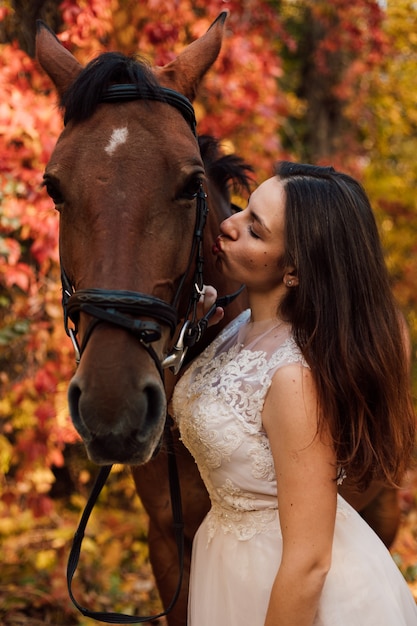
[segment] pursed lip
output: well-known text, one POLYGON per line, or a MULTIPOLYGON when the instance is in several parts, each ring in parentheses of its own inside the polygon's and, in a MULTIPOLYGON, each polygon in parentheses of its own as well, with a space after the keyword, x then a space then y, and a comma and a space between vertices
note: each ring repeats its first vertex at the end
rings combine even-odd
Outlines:
POLYGON ((215 255, 219 254, 222 250, 221 235, 220 235, 216 238, 215 242, 212 247, 212 251, 214 255, 215 255))

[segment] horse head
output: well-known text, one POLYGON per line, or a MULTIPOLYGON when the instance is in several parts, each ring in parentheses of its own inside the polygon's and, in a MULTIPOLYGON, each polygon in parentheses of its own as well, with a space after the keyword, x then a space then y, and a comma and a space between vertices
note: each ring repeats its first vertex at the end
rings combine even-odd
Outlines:
POLYGON ((83 68, 43 23, 39 24, 37 35, 37 59, 55 85, 65 114, 65 126, 45 171, 45 185, 59 212, 60 220, 59 244, 63 282, 63 299, 67 329, 80 353, 79 365, 70 385, 68 394, 71 417, 85 444, 89 457, 98 464, 124 463, 141 464, 151 457, 162 435, 166 413, 166 397, 160 365, 166 354, 179 318, 185 315, 195 264, 193 241, 199 229, 197 209, 204 201, 205 172, 195 132, 195 121, 191 103, 200 81, 217 57, 220 50, 226 13, 222 13, 203 37, 192 43, 170 64, 156 69, 118 53, 104 53, 83 68))

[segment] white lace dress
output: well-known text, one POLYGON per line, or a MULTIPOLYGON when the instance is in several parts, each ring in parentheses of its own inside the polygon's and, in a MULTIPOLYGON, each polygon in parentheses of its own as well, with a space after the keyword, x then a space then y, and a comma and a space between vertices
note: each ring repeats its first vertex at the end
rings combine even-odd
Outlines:
MULTIPOLYGON (((271 589, 281 558, 282 542, 277 506, 277 488, 272 457, 267 437, 261 422, 261 411, 274 371, 290 363, 307 366, 291 335, 288 325, 269 322, 250 324, 248 310, 227 327, 184 374, 176 387, 172 407, 184 443, 194 456, 211 499, 212 507, 194 538, 191 572, 188 626, 263 626, 271 589)), ((357 513, 339 496, 331 568, 326 580, 314 626, 417 626, 417 607, 401 574, 384 545, 357 513)), ((308 474, 304 482, 308 490, 308 474)))

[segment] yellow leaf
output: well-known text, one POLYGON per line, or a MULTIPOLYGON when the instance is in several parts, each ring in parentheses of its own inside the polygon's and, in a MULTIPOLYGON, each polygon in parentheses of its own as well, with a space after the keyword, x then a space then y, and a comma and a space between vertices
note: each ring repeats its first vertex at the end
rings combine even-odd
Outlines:
POLYGON ((0 472, 5 473, 9 470, 13 452, 13 448, 7 438, 0 434, 0 472))
POLYGON ((36 567, 40 570, 46 570, 51 569, 55 566, 56 562, 56 551, 52 549, 47 550, 43 550, 38 552, 36 556, 35 563, 36 567))

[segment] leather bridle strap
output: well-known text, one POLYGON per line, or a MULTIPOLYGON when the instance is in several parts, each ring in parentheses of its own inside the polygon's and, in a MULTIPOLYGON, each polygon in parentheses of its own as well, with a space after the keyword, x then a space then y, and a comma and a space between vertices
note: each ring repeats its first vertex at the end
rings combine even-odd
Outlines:
POLYGON ((173 609, 181 590, 183 577, 184 553, 184 529, 180 488, 171 427, 172 420, 167 419, 165 430, 165 437, 167 444, 167 451, 171 504, 173 516, 173 526, 178 555, 179 576, 176 590, 168 607, 162 612, 156 615, 139 617, 122 613, 92 611, 84 607, 75 599, 72 589, 72 583, 79 561, 82 543, 86 527, 95 504, 101 492, 112 469, 112 465, 101 467, 84 510, 74 537, 67 565, 67 585, 70 598, 77 609, 86 617, 112 624, 132 624, 148 622, 164 617, 173 609))
POLYGON ((91 288, 87 290, 81 289, 74 292, 67 301, 67 315, 71 318, 81 311, 86 311, 91 315, 124 327, 133 332, 143 332, 146 338, 147 332, 151 333, 156 332, 156 328, 153 324, 132 318, 127 318, 122 321, 110 315, 106 317, 106 311, 115 311, 132 315, 141 315, 153 317, 165 325, 169 326, 172 334, 177 326, 177 314, 171 305, 160 299, 138 292, 124 290, 108 290, 91 288), (87 311, 87 307, 95 311, 87 311), (134 324, 134 322, 141 322, 141 324, 134 324))
POLYGON ((159 86, 154 89, 142 85, 130 84, 115 84, 108 87, 99 101, 106 103, 115 103, 123 101, 138 100, 150 100, 168 104, 174 107, 181 113, 195 135, 197 122, 195 116, 194 109, 190 101, 183 95, 176 91, 166 87, 159 86))

